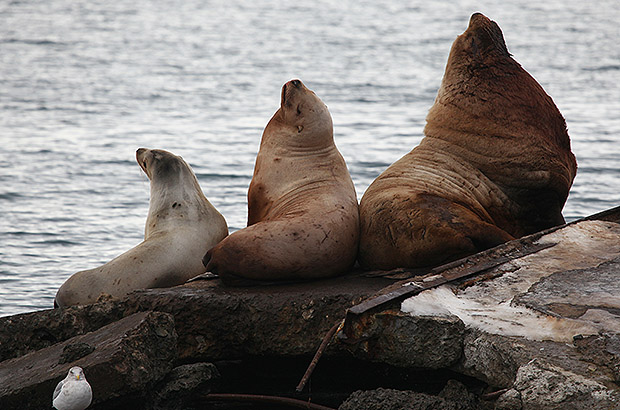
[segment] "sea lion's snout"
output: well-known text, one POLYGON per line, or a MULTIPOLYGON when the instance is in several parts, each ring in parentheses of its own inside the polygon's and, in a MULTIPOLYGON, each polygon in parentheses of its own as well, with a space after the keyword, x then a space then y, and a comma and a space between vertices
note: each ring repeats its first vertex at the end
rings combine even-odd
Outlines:
POLYGON ((139 148, 136 152, 136 160, 138 164, 141 168, 147 175, 150 180, 150 176, 147 170, 145 155, 149 150, 145 148, 139 148))
POLYGON ((290 100, 291 94, 297 90, 302 88, 303 87, 303 83, 299 80, 298 79, 294 79, 284 84, 282 88, 281 102, 281 106, 283 106, 290 100))
POLYGON ((478 58, 491 55, 495 52, 507 57, 511 57, 504 40, 503 34, 498 24, 481 13, 478 12, 471 15, 468 27, 465 33, 472 39, 472 48, 475 54, 478 58))
POLYGON ((141 160, 145 154, 148 149, 144 148, 139 148, 136 152, 136 159, 139 164, 141 164, 142 161, 141 160))
POLYGON ((481 25, 490 22, 490 19, 481 13, 479 12, 475 12, 470 18, 470 22, 469 20, 468 28, 472 28, 472 27, 481 25))
POLYGON ((136 159, 139 164, 143 163, 142 162, 142 160, 145 154, 148 149, 144 148, 139 148, 136 152, 136 159))

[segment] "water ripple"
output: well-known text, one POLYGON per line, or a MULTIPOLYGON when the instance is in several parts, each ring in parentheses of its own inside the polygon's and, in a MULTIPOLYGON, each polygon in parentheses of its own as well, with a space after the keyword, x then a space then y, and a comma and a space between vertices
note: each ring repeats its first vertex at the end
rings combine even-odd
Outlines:
POLYGON ((23 195, 17 192, 8 192, 4 193, 0 193, 0 200, 15 201, 25 197, 25 195, 23 195))
POLYGON ((0 44, 14 44, 37 45, 41 45, 45 46, 50 45, 61 45, 65 46, 69 44, 46 39, 25 39, 9 38, 0 40, 0 44))
MULTIPOLYGON (((378 174, 420 142, 426 116, 440 86, 451 43, 466 28, 472 2, 407 2, 387 0, 366 3, 350 0, 316 3, 259 1, 205 2, 201 0, 142 2, 105 2, 84 0, 10 1, 0 10, 0 106, 5 115, 0 116, 0 207, 0 316, 50 307, 57 287, 73 272, 102 264, 139 243, 143 236, 149 196, 149 182, 134 161, 137 147, 162 148, 184 157, 191 164, 208 198, 226 218, 232 232, 245 226, 247 218, 247 191, 264 126, 278 108, 282 83, 299 77, 324 100, 333 115, 336 144, 346 160, 359 197, 378 174)), ((616 14, 616 2, 550 2, 489 2, 482 11, 501 25, 509 50, 551 95, 566 119, 580 168, 564 211, 567 219, 588 215, 620 203, 619 102, 617 21, 608 17, 616 14)))

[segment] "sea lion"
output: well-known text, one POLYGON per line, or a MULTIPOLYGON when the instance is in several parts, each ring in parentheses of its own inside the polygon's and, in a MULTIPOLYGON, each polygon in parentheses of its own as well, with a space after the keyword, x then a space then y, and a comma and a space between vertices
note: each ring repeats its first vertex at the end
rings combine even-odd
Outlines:
POLYGON ((355 189, 344 160, 334 144, 332 118, 325 104, 299 80, 291 80, 282 87, 280 107, 268 123, 263 133, 248 194, 248 226, 230 235, 206 254, 203 261, 208 271, 218 274, 225 284, 238 285, 249 284, 253 281, 291 281, 329 277, 345 273, 355 263, 359 236, 359 213, 355 189))
POLYGON ((143 242, 100 267, 75 273, 61 286, 56 295, 55 304, 62 306, 94 303, 102 293, 119 298, 136 289, 145 288, 168 287, 184 283, 189 279, 205 272, 201 259, 205 252, 228 235, 228 227, 224 218, 205 197, 191 168, 182 158, 164 150, 139 148, 136 153, 137 162, 150 180, 150 204, 145 226, 145 237, 143 242))
POLYGON ((564 119, 552 100, 538 83, 510 56, 498 25, 480 13, 472 15, 467 30, 454 41, 437 97, 426 118, 425 137, 418 146, 388 168, 369 186, 360 203, 361 229, 359 261, 367 269, 419 268, 433 266, 489 248, 509 240, 563 223, 562 209, 576 173, 576 165, 564 119))

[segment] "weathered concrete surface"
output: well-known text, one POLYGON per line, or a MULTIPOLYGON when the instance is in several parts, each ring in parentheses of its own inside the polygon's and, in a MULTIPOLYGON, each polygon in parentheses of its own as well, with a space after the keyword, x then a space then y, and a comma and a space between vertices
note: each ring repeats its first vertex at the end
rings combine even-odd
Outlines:
POLYGON ((606 338, 594 336, 587 339, 577 340, 573 343, 559 343, 551 341, 538 341, 517 337, 495 335, 472 329, 467 329, 464 341, 463 354, 460 361, 451 368, 461 373, 474 377, 487 383, 492 386, 508 388, 513 385, 519 368, 536 358, 587 377, 605 385, 613 391, 619 387, 614 382, 613 359, 618 357, 609 353, 605 356, 606 351, 595 346, 605 344, 606 338))
POLYGON ((93 388, 93 405, 89 408, 122 408, 141 399, 145 391, 166 375, 170 370, 176 357, 176 337, 173 318, 168 314, 157 312, 144 312, 132 315, 91 333, 74 337, 65 341, 23 356, 0 363, 0 401, 2 410, 17 409, 31 409, 50 408, 52 395, 57 383, 65 377, 69 367, 78 366, 83 367, 87 379, 93 388), (60 364, 62 355, 73 350, 76 354, 73 361, 60 364), (72 349, 72 346, 89 346, 95 349, 72 349), (122 397, 122 401, 115 403, 111 399, 122 397), (100 407, 96 404, 103 402, 107 403, 100 407))
POLYGON ((539 359, 534 359, 530 362, 519 368, 513 388, 500 397, 496 406, 496 410, 535 410, 543 408, 557 410, 606 409, 620 409, 620 394, 615 390, 611 390, 607 387, 591 379, 556 366, 539 359))
POLYGON ((381 388, 369 391, 355 391, 337 410, 392 410, 396 409, 403 410, 480 410, 481 408, 479 401, 473 394, 469 393, 466 387, 457 381, 450 380, 446 386, 437 396, 411 391, 402 391, 381 388))
POLYGON ((33 351, 48 347, 72 337, 96 330, 125 316, 125 310, 123 306, 113 302, 104 302, 92 305, 80 306, 64 309, 53 309, 22 314, 0 318, 0 362, 12 358, 18 357, 33 351))
MULTIPOLYGON (((537 236, 535 240, 555 244, 546 249, 486 268, 478 276, 422 293, 402 305, 398 302, 364 317, 352 326, 358 336, 357 340, 335 337, 322 360, 351 357, 413 369, 437 369, 476 378, 495 389, 508 388, 497 403, 499 409, 571 408, 572 403, 591 408, 616 408, 620 375, 620 248, 620 225, 610 222, 592 221, 573 225, 537 236), (536 383, 537 378, 547 381, 542 391, 536 383), (558 398, 553 403, 542 402, 546 396, 558 398)), ((0 318, 0 365, 0 387, 13 395, 47 407, 56 383, 73 363, 82 365, 91 384, 109 384, 109 392, 95 388, 95 407, 116 408, 149 392, 152 400, 140 402, 139 408, 175 408, 214 388, 217 376, 204 371, 212 366, 204 364, 178 377, 171 373, 162 381, 173 365, 264 357, 305 360, 315 352, 327 330, 344 318, 345 311, 395 281, 382 278, 368 278, 358 272, 345 277, 307 283, 249 288, 224 288, 218 280, 200 280, 174 288, 137 291, 125 299, 104 301, 93 305, 51 310, 0 318), (88 360, 106 351, 85 339, 101 332, 120 342, 127 337, 117 329, 137 314, 174 323, 174 328, 159 333, 176 334, 175 347, 169 347, 157 371, 149 372, 149 387, 108 383, 88 360), (39 363, 48 365, 51 371, 33 372, 39 363), (36 364, 18 371, 15 362, 36 364), (188 377, 187 387, 176 385, 188 377)), ((123 350, 121 356, 136 357, 145 341, 136 336, 136 342, 123 350)), ((103 363, 124 363, 110 348, 103 363)), ((106 374, 126 374, 132 368, 122 366, 105 370, 106 374)), ((493 250, 492 257, 515 250, 508 245, 493 250)), ((293 388, 302 372, 290 383, 293 388)))
POLYGON ((351 277, 306 283, 250 288, 234 288, 222 287, 219 281, 196 281, 183 286, 164 290, 147 290, 134 293, 131 298, 124 301, 127 311, 155 310, 169 312, 174 316, 179 337, 179 355, 181 359, 206 360, 233 359, 249 355, 295 356, 313 354, 327 331, 337 322, 343 319, 345 310, 392 281, 365 278, 355 275, 351 277))
POLYGON ((456 315, 468 326, 493 334, 524 337, 533 340, 551 340, 571 343, 574 335, 592 335, 602 331, 620 332, 620 317, 613 314, 620 312, 620 293, 613 293, 619 288, 613 279, 620 260, 620 224, 598 221, 584 221, 545 235, 537 242, 555 244, 554 246, 495 267, 486 273, 488 279, 461 285, 444 286, 424 292, 403 302, 403 310, 415 315, 447 316, 456 315), (580 313, 573 309, 563 309, 569 315, 562 315, 560 308, 551 316, 550 303, 567 307, 580 305, 584 307, 580 313), (552 301, 547 299, 550 293, 546 285, 561 282, 567 280, 567 285, 557 285, 552 301), (608 273, 600 276, 595 273, 600 271, 608 273), (565 291, 573 287, 572 293, 565 291), (552 278, 561 273, 557 280, 552 278))
MULTIPOLYGON (((620 390, 618 386, 620 363, 620 225, 612 222, 583 221, 544 235, 539 239, 540 243, 553 242, 554 246, 529 255, 514 259, 485 271, 475 280, 468 279, 423 292, 403 302, 401 311, 389 309, 367 315, 348 328, 361 339, 357 346, 367 347, 364 356, 380 361, 410 363, 408 346, 417 346, 430 340, 428 333, 395 331, 394 327, 404 322, 402 313, 411 314, 413 324, 425 319, 436 334, 451 334, 462 339, 449 342, 462 346, 461 355, 448 366, 460 373, 475 377, 497 387, 511 388, 501 400, 505 409, 620 408, 620 390), (390 334, 407 333, 402 347, 394 350, 394 341, 383 335, 376 325, 379 320, 390 334), (464 324, 464 331, 456 332, 455 321, 464 324), (540 377, 541 385, 536 384, 536 377, 540 377)), ((434 349, 442 351, 446 345, 435 339, 434 349)))
POLYGON ((195 281, 180 287, 159 290, 155 289, 137 292, 123 302, 128 312, 150 310, 169 312, 174 316, 179 340, 179 355, 181 359, 208 361, 239 358, 248 355, 296 356, 314 354, 323 337, 334 324, 343 319, 345 310, 393 281, 368 277, 352 276, 314 282, 251 288, 234 288, 222 287, 219 281, 195 281))
POLYGON ((620 258, 616 258, 598 265, 582 269, 555 272, 532 285, 526 293, 515 296, 514 303, 556 317, 562 317, 576 319, 580 318, 596 322, 605 322, 605 326, 613 325, 614 329, 620 329, 619 317, 620 313, 620 284, 618 268, 620 262, 620 258))
POLYGON ((456 317, 444 317, 438 318, 416 317, 394 310, 387 310, 368 317, 363 323, 361 340, 349 348, 356 356, 367 360, 386 363, 401 367, 419 367, 435 369, 446 368, 456 363, 460 358, 463 347, 464 327, 463 322, 456 317))
POLYGON ((616 384, 620 384, 620 335, 616 333, 601 333, 598 335, 575 339, 574 343, 579 354, 589 358, 593 364, 609 371, 609 376, 616 384))
POLYGON ((194 363, 176 367, 158 384, 153 395, 154 397, 153 409, 188 409, 192 404, 194 393, 199 392, 204 395, 210 393, 213 389, 217 388, 220 377, 220 373, 214 364, 208 363, 194 363))
POLYGON ((222 286, 219 280, 203 280, 172 288, 136 291, 123 300, 111 300, 91 305, 56 309, 0 318, 0 360, 19 356, 63 341, 77 334, 83 334, 131 314, 142 311, 159 311, 173 314, 177 335, 180 360, 205 361, 237 358, 248 354, 301 355, 313 354, 327 331, 338 321, 343 319, 346 309, 394 281, 385 279, 361 277, 358 273, 350 276, 314 282, 247 288, 232 288, 222 286))
MULTIPOLYGON (((92 305, 49 310, 0 318, 0 345, 5 358, 30 353, 14 360, 32 360, 30 355, 40 355, 52 348, 56 355, 55 363, 63 356, 62 362, 89 351, 88 346, 81 345, 79 338, 68 340, 74 336, 98 329, 110 333, 103 325, 115 326, 137 312, 160 312, 174 321, 175 347, 168 350, 167 354, 175 353, 176 363, 186 363, 240 359, 250 356, 270 356, 278 357, 301 356, 307 357, 314 354, 326 332, 337 322, 343 319, 346 309, 394 281, 377 278, 366 278, 356 273, 351 276, 322 281, 251 288, 224 288, 218 280, 201 280, 173 288, 138 291, 121 300, 109 300, 92 305), (65 345, 70 343, 72 347, 63 351, 65 345)), ((29 392, 36 398, 36 406, 23 408, 38 408, 38 403, 47 403, 60 376, 70 364, 80 363, 93 355, 103 354, 101 349, 94 344, 89 344, 97 349, 89 355, 62 367, 63 371, 37 383, 35 389, 30 388, 30 378, 20 373, 16 376, 14 390, 29 392)), ((189 397, 172 395, 153 398, 150 402, 142 401, 139 408, 174 408, 174 402, 182 402, 189 397)), ((95 389, 95 403, 103 399, 108 407, 122 406, 122 402, 114 402, 109 394, 95 389)), ((98 385, 97 374, 86 364, 84 368, 88 379, 93 386, 98 385)), ((109 384, 125 400, 131 400, 131 395, 117 384, 109 384)), ((170 370, 172 363, 159 366, 164 373, 170 370)), ((155 391, 144 385, 141 392, 150 394, 155 391)), ((2 366, 14 366, 10 360, 2 362, 2 366)), ((20 393, 10 393, 14 396, 25 397, 20 393)), ((165 386, 157 390, 163 393, 165 386)), ((291 386, 298 382, 292 379, 291 386)), ((195 388, 204 390, 204 385, 195 388)), ((337 345, 331 350, 338 351, 337 345)))

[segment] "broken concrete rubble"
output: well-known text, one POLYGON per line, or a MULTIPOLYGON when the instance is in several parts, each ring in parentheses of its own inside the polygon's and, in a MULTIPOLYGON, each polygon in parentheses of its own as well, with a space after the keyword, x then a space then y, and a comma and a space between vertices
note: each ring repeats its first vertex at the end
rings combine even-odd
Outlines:
POLYGON ((53 309, 28 313, 0 318, 0 362, 9 359, 22 356, 28 353, 59 343, 77 335, 81 335, 96 330, 125 316, 125 309, 117 303, 107 302, 90 305, 73 307, 69 309, 53 309))
MULTIPOLYGON (((8 375, 16 367, 38 366, 41 355, 55 355, 54 363, 72 358, 77 360, 65 365, 82 364, 87 378, 93 387, 95 400, 91 408, 114 408, 115 404, 111 395, 98 388, 97 371, 84 361, 102 354, 101 341, 94 343, 83 341, 95 334, 104 334, 111 340, 122 339, 124 334, 118 326, 136 315, 164 315, 174 327, 159 331, 165 334, 174 334, 175 347, 170 346, 162 356, 169 359, 159 365, 153 383, 161 380, 174 365, 223 360, 242 360, 248 357, 302 357, 305 366, 328 329, 343 318, 345 310, 393 281, 382 279, 372 279, 358 276, 317 282, 248 289, 225 288, 217 281, 197 281, 176 288, 139 291, 122 300, 109 300, 93 305, 50 310, 0 318, 0 346, 15 346, 15 352, 8 348, 2 352, 7 356, 20 356, 0 363, 0 374, 8 375), (94 324, 107 324, 92 333, 94 324), (90 355, 88 346, 96 348, 90 355)), ((36 401, 23 403, 18 407, 4 406, 5 403, 16 403, 24 396, 5 389, 0 390, 0 402, 3 410, 12 408, 39 408, 42 403, 47 405, 57 381, 51 377, 46 384, 37 383, 36 401)), ((137 408, 175 408, 173 403, 190 398, 170 393, 150 401, 141 400, 137 408)), ((133 400, 133 396, 116 384, 109 384, 123 400, 133 400)), ((21 375, 12 380, 22 388, 30 386, 31 378, 21 375)), ((197 390, 205 394, 204 384, 188 387, 187 395, 191 396, 197 390)), ((142 394, 154 396, 153 386, 142 385, 142 394)), ((147 341, 136 341, 135 350, 149 349, 147 341)), ((291 388, 296 384, 303 372, 291 376, 291 388)), ((108 352, 109 365, 119 365, 112 353, 108 352)), ((160 394, 172 386, 166 385, 155 390, 160 394)))
POLYGON ((505 393, 498 401, 496 410, 531 410, 540 409, 543 403, 545 409, 562 410, 574 410, 590 408, 597 409, 616 409, 620 407, 620 392, 611 389, 591 379, 556 366, 550 364, 540 359, 533 359, 532 361, 519 368, 513 388, 505 393))
POLYGON ((382 362, 403 367, 414 367, 435 369, 448 368, 459 360, 463 347, 464 326, 462 321, 455 317, 430 318, 426 317, 414 317, 399 311, 387 310, 371 316, 364 323, 363 335, 358 343, 351 344, 350 350, 358 357, 369 360, 382 362))
MULTIPOLYGON (((437 394, 449 379, 458 379, 478 398, 489 392, 495 401, 484 401, 484 408, 506 409, 618 408, 620 370, 620 225, 611 222, 583 221, 530 237, 529 244, 548 244, 519 253, 518 249, 529 241, 514 241, 472 258, 480 269, 471 276, 409 299, 382 303, 351 321, 331 342, 311 381, 313 399, 336 408, 355 390, 371 391, 380 388, 437 394), (341 391, 325 393, 326 386, 336 386, 341 391), (433 378, 432 386, 422 381, 433 378)), ((354 272, 350 276, 314 282, 240 289, 223 287, 218 280, 201 280, 173 288, 138 291, 121 300, 109 300, 87 306, 41 311, 0 319, 0 401, 2 409, 48 407, 54 386, 72 364, 82 365, 95 393, 92 408, 120 408, 128 403, 141 409, 212 408, 199 399, 207 393, 261 393, 268 382, 273 394, 295 396, 294 389, 326 332, 345 317, 347 309, 379 294, 386 287, 424 279, 410 278, 403 282, 354 272), (133 379, 122 385, 103 382, 104 373, 122 379, 135 368, 138 384, 133 379), (262 367, 253 377, 236 378, 232 376, 239 369, 262 367), (122 365, 118 355, 129 358, 136 366, 122 365), (49 373, 33 371, 47 363, 49 373), (100 365, 90 361, 95 357, 102 359, 100 365), (278 375, 272 381, 264 375, 278 375)), ((466 261, 450 265, 453 272, 473 266, 466 261)))
POLYGON ((495 267, 489 273, 494 278, 459 287, 455 284, 436 288, 422 293, 403 302, 402 309, 416 316, 423 315, 442 316, 457 315, 466 325, 494 334, 523 337, 534 340, 554 340, 560 342, 571 342, 575 334, 590 335, 605 329, 620 332, 620 319, 606 309, 620 309, 620 293, 612 294, 619 286, 605 274, 596 274, 603 269, 598 265, 608 263, 606 271, 613 270, 614 261, 620 256, 620 224, 600 221, 585 221, 545 235, 539 239, 538 243, 552 243, 554 246, 495 267), (570 311, 568 317, 558 313, 550 315, 548 295, 543 284, 559 282, 552 277, 559 274, 566 285, 559 284, 551 302, 568 306, 586 304, 581 315, 577 317, 570 311), (603 312, 609 315, 603 324, 597 320, 594 311, 603 312), (580 286, 571 287, 577 282, 581 282, 580 286), (565 291, 572 288, 570 294, 565 291))
POLYGON ((176 367, 160 382, 156 389, 154 396, 154 409, 185 409, 191 406, 192 396, 195 391, 199 390, 203 394, 207 394, 217 387, 220 377, 219 372, 215 365, 208 363, 194 363, 176 367))
MULTIPOLYGON (((518 376, 534 358, 546 363, 561 374, 567 385, 572 385, 580 394, 561 393, 566 389, 555 383, 547 385, 547 394, 563 398, 557 402, 579 403, 575 408, 620 408, 617 398, 620 362, 618 338, 620 331, 620 293, 617 288, 620 277, 620 224, 604 220, 588 220, 533 235, 529 243, 545 245, 533 253, 523 253, 511 258, 501 259, 519 248, 519 241, 502 245, 486 253, 502 263, 484 264, 485 255, 472 257, 476 264, 485 267, 475 279, 469 277, 418 294, 404 301, 399 312, 397 297, 391 300, 383 295, 377 297, 377 303, 367 302, 368 310, 358 310, 345 327, 345 341, 353 342, 353 351, 375 360, 394 362, 392 353, 394 342, 376 330, 376 321, 381 320, 383 329, 391 329, 403 322, 402 312, 412 315, 414 323, 421 320, 435 322, 429 326, 439 335, 456 321, 464 324, 461 355, 448 367, 458 372, 474 377, 498 388, 514 387, 503 396, 502 402, 512 402, 511 408, 561 408, 545 402, 545 395, 531 393, 518 376), (586 394, 583 385, 575 385, 581 376, 595 385, 591 394, 586 394), (567 377, 566 372, 576 376, 567 377)), ((454 341, 447 343, 424 332, 412 333, 406 344, 413 346, 427 340, 434 340, 433 351, 442 351, 454 341)), ((426 282, 424 278, 408 279, 391 286, 388 295, 399 295, 399 285, 421 290, 426 282)), ((467 260, 445 266, 449 276, 473 265, 467 260)), ((433 282, 443 273, 440 267, 426 277, 433 282)), ((406 356, 401 358, 402 363, 410 363, 406 356)), ((528 237, 520 242, 528 245, 528 237)))
POLYGON ((396 409, 407 410, 479 410, 481 406, 478 399, 472 394, 467 389, 463 384, 453 380, 449 380, 445 387, 437 396, 413 391, 401 391, 393 389, 387 389, 381 388, 370 391, 355 391, 337 410, 357 410, 361 409, 370 410, 392 410, 396 409))
POLYGON ((408 410, 428 409, 439 410, 474 410, 476 407, 463 407, 454 402, 447 402, 439 397, 412 391, 400 391, 380 388, 380 389, 368 391, 357 391, 346 400, 339 408, 339 410, 356 410, 360 409, 373 410, 391 410, 395 409, 408 410))
POLYGON ((176 336, 173 319, 169 314, 157 312, 145 312, 134 314, 93 332, 72 338, 64 342, 0 363, 0 401, 3 409, 17 408, 21 409, 50 408, 52 394, 57 383, 65 377, 68 369, 75 365, 85 369, 87 379, 94 388, 94 404, 106 402, 106 408, 115 408, 111 401, 121 397, 124 404, 141 400, 145 392, 169 372, 176 357, 176 336), (90 346, 87 353, 71 362, 60 360, 68 346, 90 346))
MULTIPOLYGON (((610 403, 618 403, 617 369, 619 365, 615 341, 620 330, 620 292, 616 291, 620 275, 620 225, 611 222, 585 221, 542 236, 538 242, 555 242, 554 246, 495 267, 486 273, 487 279, 465 284, 454 283, 423 292, 403 302, 401 309, 416 318, 430 318, 435 321, 435 329, 446 328, 440 318, 459 318, 467 328, 463 342, 463 355, 453 368, 499 387, 512 387, 520 393, 522 408, 562 408, 555 405, 563 402, 578 403, 575 408, 609 408, 610 403), (550 364, 544 370, 536 373, 543 377, 561 378, 563 383, 550 383, 542 394, 528 384, 523 373, 532 369, 531 359, 550 364), (609 340, 607 352, 579 349, 579 341, 585 337, 598 335, 604 331, 614 334, 609 340), (545 403, 547 395, 559 397, 556 404, 545 403), (577 389, 574 395, 568 391, 572 388, 577 389), (599 359, 606 352, 606 360, 599 359)), ((517 395, 512 391, 508 396, 513 402, 517 395)), ((401 318, 395 315, 390 322, 399 322, 401 318)))

